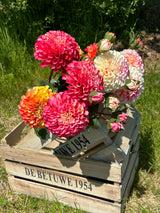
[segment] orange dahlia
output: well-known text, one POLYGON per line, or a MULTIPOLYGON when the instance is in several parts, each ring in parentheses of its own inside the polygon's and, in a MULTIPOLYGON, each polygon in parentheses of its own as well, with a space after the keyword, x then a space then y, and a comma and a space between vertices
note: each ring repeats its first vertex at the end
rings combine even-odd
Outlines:
POLYGON ((94 44, 90 44, 89 46, 86 46, 88 47, 84 50, 88 53, 86 54, 92 58, 90 59, 94 59, 98 50, 98 44, 96 43, 92 43, 94 44))
POLYGON ((79 60, 80 58, 80 49, 78 44, 76 43, 74 38, 68 34, 62 31, 50 31, 45 34, 46 35, 41 35, 39 36, 35 45, 35 51, 34 55, 37 61, 38 60, 42 60, 41 65, 42 69, 43 68, 49 65, 54 71, 58 71, 65 72, 65 69, 68 64, 74 60, 79 60))
POLYGON ((31 127, 42 129, 40 128, 45 128, 42 115, 43 109, 47 104, 48 99, 53 95, 56 93, 49 89, 49 86, 40 86, 38 87, 34 87, 33 89, 29 89, 26 93, 26 94, 22 96, 20 102, 19 107, 19 111, 21 116, 25 123, 31 127))

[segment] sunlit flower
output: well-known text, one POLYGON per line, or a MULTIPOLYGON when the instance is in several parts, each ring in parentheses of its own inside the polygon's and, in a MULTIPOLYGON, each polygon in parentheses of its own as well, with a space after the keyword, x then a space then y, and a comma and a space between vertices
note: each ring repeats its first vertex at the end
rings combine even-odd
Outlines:
POLYGON ((103 77, 105 92, 110 93, 108 92, 113 92, 120 88, 124 86, 126 80, 129 76, 129 71, 126 58, 120 53, 118 51, 114 51, 110 50, 110 51, 103 53, 95 58, 94 61, 95 67, 100 71, 100 75, 103 77))
POLYGON ((138 53, 134 50, 130 49, 126 49, 121 52, 125 57, 126 57, 129 68, 130 69, 132 67, 134 67, 139 70, 139 73, 140 71, 143 75, 144 71, 144 66, 142 60, 142 59, 138 53))
POLYGON ((98 44, 96 43, 94 43, 88 46, 87 47, 85 50, 87 52, 87 56, 88 55, 92 58, 90 59, 94 59, 96 55, 96 53, 98 50, 98 44))
POLYGON ((136 91, 137 90, 139 86, 137 82, 138 81, 132 80, 131 81, 131 82, 127 84, 128 89, 133 90, 131 91, 136 91))
POLYGON ((120 117, 121 122, 125 123, 127 119, 128 115, 125 113, 121 113, 123 114, 119 114, 119 119, 120 117))
POLYGON ((113 44, 107 39, 103 39, 100 41, 100 45, 99 50, 100 52, 104 52, 110 50, 113 44))
POLYGON ((41 65, 41 67, 45 67, 49 65, 54 71, 58 71, 65 72, 65 69, 68 64, 74 60, 79 60, 80 56, 79 55, 80 48, 79 50, 79 45, 76 43, 74 38, 68 34, 62 31, 50 31, 45 34, 46 35, 41 35, 39 36, 35 45, 35 51, 34 55, 37 60, 42 60, 41 65))
POLYGON ((115 111, 118 107, 120 102, 117 98, 113 97, 109 97, 109 106, 108 107, 113 111, 115 111))
POLYGON ((103 80, 101 76, 99 75, 99 71, 97 70, 96 69, 94 65, 85 61, 74 61, 68 65, 66 70, 69 75, 65 75, 63 76, 63 80, 67 80, 65 81, 70 85, 68 86, 69 92, 72 96, 73 97, 79 99, 80 101, 84 101, 87 105, 90 104, 89 101, 89 96, 92 91, 102 91, 104 90, 103 85, 103 80))
POLYGON ((92 100, 93 102, 97 102, 97 103, 102 101, 104 98, 104 96, 102 96, 106 93, 98 92, 96 95, 92 96, 92 100))
POLYGON ((76 135, 80 132, 84 130, 88 125, 89 121, 88 117, 89 113, 85 103, 79 101, 68 95, 68 91, 64 91, 64 92, 57 93, 48 100, 48 104, 44 108, 43 113, 43 117, 45 125, 48 129, 51 132, 56 135, 60 137, 68 137, 72 135, 76 135))
POLYGON ((42 115, 43 109, 47 104, 48 99, 53 95, 56 93, 49 89, 49 86, 42 86, 38 87, 34 87, 33 89, 29 89, 26 93, 26 95, 21 96, 21 100, 19 106, 19 111, 21 116, 25 123, 31 127, 42 129, 40 128, 45 128, 42 115))
POLYGON ((138 86, 137 84, 137 89, 132 91, 130 90, 125 89, 125 87, 123 87, 115 92, 113 95, 119 99, 121 103, 125 103, 129 102, 127 103, 135 102, 140 96, 144 89, 144 81, 143 74, 140 72, 138 71, 140 70, 134 67, 130 67, 130 74, 129 78, 134 81, 134 80, 139 82, 138 86))
POLYGON ((111 130, 117 132, 122 129, 124 129, 123 125, 119 122, 115 122, 117 121, 110 123, 111 127, 111 130))

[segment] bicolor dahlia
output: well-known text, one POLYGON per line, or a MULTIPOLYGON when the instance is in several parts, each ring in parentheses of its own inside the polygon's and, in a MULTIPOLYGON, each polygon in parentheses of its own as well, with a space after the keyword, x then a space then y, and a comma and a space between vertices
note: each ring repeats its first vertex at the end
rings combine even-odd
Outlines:
POLYGON ((48 129, 51 132, 56 135, 60 137, 68 137, 73 135, 77 135, 77 134, 85 129, 88 125, 89 121, 88 117, 89 113, 85 103, 84 102, 80 102, 69 95, 68 96, 68 91, 64 91, 64 92, 57 93, 48 100, 47 106, 44 107, 43 113, 43 117, 45 125, 48 129))
POLYGON ((96 43, 92 43, 94 44, 90 44, 89 46, 86 46, 88 47, 84 50, 88 53, 86 54, 92 58, 90 59, 94 59, 98 50, 98 44, 96 43))
POLYGON ((49 89, 49 86, 40 86, 38 87, 34 87, 33 89, 29 89, 26 93, 26 94, 22 96, 20 102, 19 107, 19 111, 21 116, 25 123, 31 127, 42 129, 40 128, 45 128, 42 115, 43 109, 47 104, 48 99, 53 95, 56 93, 49 89))
POLYGON ((114 50, 110 50, 109 52, 103 53, 95 58, 94 61, 95 67, 100 71, 100 75, 103 77, 105 92, 109 93, 112 92, 117 91, 115 90, 119 89, 125 85, 126 80, 129 76, 129 71, 126 58, 119 52, 114 50))
POLYGON ((89 96, 92 91, 104 91, 103 83, 103 79, 102 78, 99 74, 99 72, 92 63, 88 63, 87 61, 74 61, 68 65, 66 70, 69 75, 65 75, 63 76, 63 80, 67 80, 66 81, 69 85, 67 88, 69 89, 69 93, 73 96, 72 97, 79 99, 81 101, 85 102, 88 106, 89 102, 89 96))
POLYGON ((79 60, 80 56, 80 49, 74 38, 68 34, 62 31, 50 31, 45 34, 39 36, 35 45, 35 51, 34 55, 37 61, 38 60, 42 60, 41 65, 43 68, 49 65, 54 71, 58 71, 65 72, 65 69, 68 64, 74 60, 79 60))
POLYGON ((134 50, 130 49, 124 49, 121 53, 126 57, 129 68, 134 67, 139 70, 140 73, 144 74, 144 66, 142 60, 142 59, 138 53, 134 50))

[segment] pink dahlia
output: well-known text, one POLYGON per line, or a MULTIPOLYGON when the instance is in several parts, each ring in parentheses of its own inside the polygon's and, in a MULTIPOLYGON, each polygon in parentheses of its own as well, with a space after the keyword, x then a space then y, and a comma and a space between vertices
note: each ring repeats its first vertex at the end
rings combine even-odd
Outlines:
POLYGON ((121 52, 125 57, 126 57, 129 68, 130 70, 130 67, 134 67, 139 70, 139 72, 143 74, 144 72, 144 66, 142 60, 142 59, 138 53, 134 50, 130 49, 126 49, 121 52))
POLYGON ((125 57, 119 52, 114 50, 110 50, 110 51, 103 53, 96 57, 95 56, 94 63, 96 68, 100 71, 100 75, 101 75, 103 79, 105 92, 110 93, 110 92, 114 92, 118 89, 122 88, 125 84, 126 80, 129 76, 129 71, 127 61, 125 57))
POLYGON ((128 115, 125 113, 121 113, 123 114, 119 114, 119 119, 120 117, 121 122, 125 123, 127 119, 128 115))
POLYGON ((122 129, 124 129, 123 125, 120 123, 115 121, 115 122, 110 123, 111 127, 112 130, 116 132, 117 132, 122 129))
POLYGON ((63 80, 67 80, 65 81, 70 85, 68 86, 69 92, 72 96, 73 97, 78 99, 81 101, 85 102, 88 106, 89 102, 89 96, 92 91, 104 91, 103 83, 103 79, 102 78, 99 74, 99 72, 92 63, 88 63, 87 61, 74 61, 68 65, 66 70, 69 75, 65 75, 63 76, 63 80))
POLYGON ((38 60, 42 60, 41 65, 43 68, 49 65, 54 71, 58 71, 65 72, 65 69, 68 64, 74 60, 79 60, 80 56, 80 49, 74 38, 68 34, 62 31, 50 31, 45 34, 39 36, 35 45, 35 51, 34 55, 37 61, 38 60))
POLYGON ((68 96, 68 91, 64 91, 64 92, 57 93, 48 100, 47 106, 44 107, 43 114, 43 118, 45 126, 47 127, 49 131, 56 135, 60 137, 68 137, 73 135, 77 135, 77 134, 85 129, 88 125, 89 121, 88 117, 89 113, 85 103, 84 102, 80 102, 69 95, 68 96))
POLYGON ((48 99, 53 95, 56 93, 49 89, 49 86, 41 86, 39 87, 34 87, 33 89, 29 89, 26 93, 26 94, 21 97, 21 100, 19 106, 19 111, 21 116, 25 123, 31 127, 40 129, 45 127, 43 120, 42 114, 44 106, 48 105, 47 104, 48 99))

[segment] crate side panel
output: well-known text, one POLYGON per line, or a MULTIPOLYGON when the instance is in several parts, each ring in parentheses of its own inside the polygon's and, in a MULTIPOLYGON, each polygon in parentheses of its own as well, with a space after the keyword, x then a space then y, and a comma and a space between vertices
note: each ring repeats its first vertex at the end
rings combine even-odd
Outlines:
POLYGON ((135 171, 135 164, 137 157, 139 154, 139 137, 137 141, 137 142, 134 147, 130 156, 129 163, 126 170, 124 177, 122 181, 122 195, 121 197, 123 198, 125 190, 126 190, 127 186, 128 183, 131 177, 131 174, 134 169, 135 171))
POLYGON ((86 194, 90 194, 89 195, 103 198, 115 201, 117 201, 121 200, 120 185, 114 185, 113 183, 109 183, 98 180, 96 180, 93 178, 86 178, 82 176, 73 175, 68 173, 60 172, 43 168, 33 166, 24 164, 7 161, 5 161, 6 171, 7 169, 8 174, 18 177, 31 180, 31 181, 35 181, 51 185, 58 187, 67 189, 86 194))
POLYGON ((48 186, 45 186, 41 184, 32 182, 30 181, 23 180, 9 176, 9 182, 14 192, 26 194, 36 197, 48 199, 48 200, 53 201, 58 199, 58 201, 64 204, 66 204, 73 207, 73 208, 78 207, 76 208, 80 209, 93 213, 121 213, 121 204, 115 203, 110 202, 92 197, 69 191, 48 186))
POLYGON ((22 122, 20 123, 10 132, 1 140, 1 144, 7 144, 11 146, 17 145, 15 144, 18 143, 21 137, 21 134, 25 126, 25 124, 26 123, 22 122))
POLYGON ((58 157, 41 151, 37 152, 32 150, 25 150, 13 147, 12 148, 8 146, 1 146, 0 144, 0 154, 4 159, 29 164, 52 169, 60 171, 64 171, 89 177, 93 177, 112 181, 117 181, 117 182, 121 180, 121 167, 117 164, 112 165, 112 168, 110 164, 101 162, 93 161, 85 159, 79 160, 67 158, 58 157))

